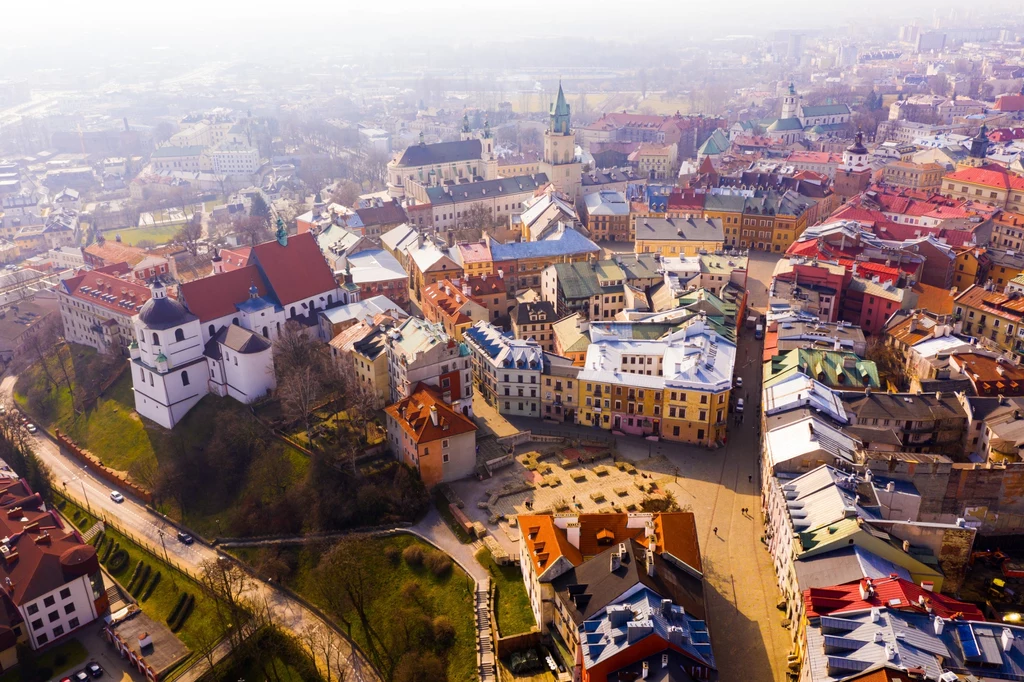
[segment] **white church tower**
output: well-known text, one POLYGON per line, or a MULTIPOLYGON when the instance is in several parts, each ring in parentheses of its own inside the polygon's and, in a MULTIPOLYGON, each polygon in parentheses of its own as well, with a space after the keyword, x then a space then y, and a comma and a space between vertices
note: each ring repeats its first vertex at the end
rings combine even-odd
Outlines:
POLYGON ((152 297, 142 308, 134 320, 135 341, 131 346, 133 388, 137 412, 170 430, 208 391, 209 371, 204 353, 201 328, 198 318, 187 311, 181 303, 167 297, 166 287, 160 281, 151 284, 152 297))

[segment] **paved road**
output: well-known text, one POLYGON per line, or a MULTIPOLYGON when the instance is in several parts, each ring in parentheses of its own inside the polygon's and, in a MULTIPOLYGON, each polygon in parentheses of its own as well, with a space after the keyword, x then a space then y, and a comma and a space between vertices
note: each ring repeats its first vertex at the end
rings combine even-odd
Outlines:
MULTIPOLYGON (((165 552, 168 559, 196 574, 204 562, 216 559, 218 554, 215 550, 198 542, 187 546, 176 541, 177 530, 159 515, 151 511, 141 502, 126 494, 124 502, 119 504, 110 499, 111 487, 75 460, 61 453, 59 447, 41 431, 34 438, 34 448, 38 457, 53 473, 55 485, 62 487, 68 496, 87 507, 95 514, 126 530, 160 556, 165 552)), ((253 581, 252 597, 266 599, 280 625, 297 635, 321 621, 315 614, 284 592, 259 581, 253 581)), ((336 646, 346 653, 347 680, 361 682, 376 682, 377 676, 358 652, 351 650, 345 640, 338 636, 336 646)), ((8 376, 0 383, 0 395, 9 402, 16 378, 8 376)))

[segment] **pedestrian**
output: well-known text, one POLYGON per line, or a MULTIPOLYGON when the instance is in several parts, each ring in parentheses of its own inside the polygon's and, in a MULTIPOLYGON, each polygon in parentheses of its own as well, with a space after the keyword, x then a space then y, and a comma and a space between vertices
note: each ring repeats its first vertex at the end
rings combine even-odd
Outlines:
POLYGON ((715 536, 718 536, 718 528, 716 527, 713 528, 713 534, 714 532, 715 536))

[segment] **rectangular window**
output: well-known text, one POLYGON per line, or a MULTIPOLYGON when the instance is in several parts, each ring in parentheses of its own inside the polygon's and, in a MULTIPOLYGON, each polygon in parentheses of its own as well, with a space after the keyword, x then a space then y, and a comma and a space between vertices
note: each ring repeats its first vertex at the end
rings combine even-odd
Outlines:
POLYGON ((33 615, 37 613, 38 613, 39 609, 38 605, 34 604, 30 604, 27 608, 27 612, 29 615, 33 615))
POLYGON ((70 619, 69 624, 68 622, 69 628, 73 629, 78 627, 80 623, 79 618, 75 617, 75 618, 70 619))
POLYGON ((49 639, 47 635, 46 634, 42 634, 37 637, 37 641, 40 645, 44 644, 49 641, 47 640, 49 639))
POLYGON ((69 603, 64 606, 64 610, 65 614, 70 614, 74 612, 75 612, 75 605, 72 601, 72 603, 69 603))
POLYGON ((55 622, 60 619, 59 618, 59 613, 56 611, 54 611, 49 613, 47 617, 49 622, 55 622))
POLYGON ((36 619, 32 621, 31 625, 33 630, 38 630, 42 628, 43 626, 43 620, 41 619, 36 619))
POLYGON ((63 626, 57 625, 53 630, 53 636, 55 637, 59 637, 64 634, 64 630, 63 626))
POLYGON ((443 453, 442 458, 443 463, 447 463, 451 460, 448 453, 443 453))
POLYGON ((43 602, 44 607, 48 607, 53 606, 55 602, 55 598, 51 595, 46 597, 43 602))

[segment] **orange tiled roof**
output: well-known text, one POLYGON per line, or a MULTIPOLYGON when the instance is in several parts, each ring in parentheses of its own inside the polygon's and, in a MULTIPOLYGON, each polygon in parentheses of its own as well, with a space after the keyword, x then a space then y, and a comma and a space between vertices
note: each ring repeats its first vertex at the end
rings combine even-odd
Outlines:
POLYGON ((917 308, 923 309, 938 314, 945 315, 952 314, 953 310, 953 301, 954 295, 952 291, 935 286, 922 283, 919 282, 913 286, 913 291, 918 294, 918 299, 917 308))
POLYGON ((518 522, 537 574, 541 575, 561 557, 565 557, 573 566, 577 566, 587 558, 597 555, 613 544, 631 539, 646 547, 652 543, 655 553, 667 553, 698 571, 703 571, 693 513, 687 512, 669 512, 649 515, 654 524, 654 535, 649 538, 646 533, 646 524, 635 519, 630 527, 631 516, 625 513, 609 514, 583 514, 573 517, 579 528, 579 546, 572 545, 565 530, 557 527, 553 516, 544 514, 532 515, 519 515, 518 522))
POLYGON ((419 383, 410 395, 396 403, 387 407, 386 411, 415 443, 423 444, 478 430, 475 423, 448 405, 434 387, 419 383), (436 426, 431 417, 432 408, 436 408, 438 419, 436 426))
POLYGON ((1020 322, 1024 317, 1024 297, 1012 298, 999 291, 988 291, 976 284, 967 289, 954 300, 958 304, 987 312, 1002 318, 1020 322))

